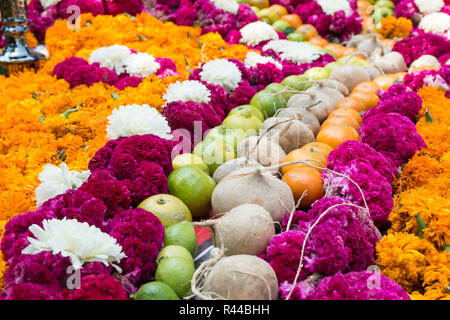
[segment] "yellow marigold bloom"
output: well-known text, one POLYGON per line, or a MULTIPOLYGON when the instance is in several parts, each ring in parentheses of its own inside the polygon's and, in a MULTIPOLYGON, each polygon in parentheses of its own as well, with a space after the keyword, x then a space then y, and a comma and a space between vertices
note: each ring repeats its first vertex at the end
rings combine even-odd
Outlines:
POLYGON ((397 18, 393 16, 388 16, 385 18, 381 19, 381 28, 377 29, 378 34, 385 38, 390 39, 398 37, 405 37, 409 36, 412 30, 413 25, 411 20, 403 17, 397 18))
POLYGON ((398 283, 409 292, 417 290, 421 288, 424 277, 424 272, 428 264, 427 255, 436 254, 436 250, 432 244, 426 240, 423 240, 414 235, 402 232, 395 232, 383 237, 376 247, 377 257, 377 264, 380 268, 382 274, 390 278, 398 283))

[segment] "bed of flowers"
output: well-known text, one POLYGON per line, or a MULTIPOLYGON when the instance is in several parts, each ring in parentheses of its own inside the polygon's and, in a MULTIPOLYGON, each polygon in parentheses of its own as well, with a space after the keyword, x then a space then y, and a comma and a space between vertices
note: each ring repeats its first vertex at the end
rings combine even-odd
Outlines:
POLYGON ((0 300, 34 300, 153 299, 155 294, 148 285, 156 281, 166 286, 164 299, 222 299, 227 291, 232 299, 348 299, 435 300, 449 299, 450 265, 450 162, 449 127, 450 43, 444 15, 450 15, 446 1, 392 1, 394 14, 378 19, 367 1, 212 1, 33 0, 27 5, 31 31, 26 37, 31 46, 44 45, 49 54, 39 71, 0 77, 0 160, 0 235, 1 239, 0 300), (235 168, 276 171, 283 179, 271 177, 284 185, 279 219, 270 206, 259 205, 276 228, 254 239, 261 242, 259 249, 240 247, 237 252, 256 259, 254 268, 264 265, 265 271, 242 267, 242 274, 256 272, 262 278, 242 277, 247 288, 262 286, 263 290, 237 291, 225 286, 227 271, 216 274, 214 267, 230 257, 223 257, 233 244, 217 238, 216 214, 232 215, 234 206, 224 210, 230 202, 261 203, 244 194, 245 202, 217 201, 213 192, 235 179, 246 179, 256 173, 244 171, 219 178, 220 167, 243 157, 247 160, 235 168), (189 260, 180 251, 169 253, 171 228, 187 221, 191 228, 205 225, 213 230, 214 244, 223 250, 210 251, 207 262, 193 264, 197 246, 186 246, 189 260), (145 202, 157 195, 176 195, 190 214, 170 223, 158 213, 147 211, 145 202), (268 132, 284 122, 294 122, 282 129, 279 138, 301 122, 303 143, 288 147, 290 139, 273 143, 268 132), (349 86, 347 80, 337 81, 332 74, 341 67, 367 68, 367 79, 349 86), (280 115, 304 99, 317 124, 303 120, 307 115, 280 115), (383 64, 391 49, 403 62, 393 66, 383 64), (77 6, 82 13, 74 30, 69 7, 77 6), (186 196, 187 180, 195 179, 198 194, 186 196), (71 268, 78 272, 79 285, 70 287, 71 268), (268 157, 253 149, 265 143, 270 147, 268 157), (217 288, 206 280, 213 275, 225 288, 217 288), (210 159, 219 149, 225 153, 211 163, 210 159), (331 105, 320 119, 323 101, 331 105), (221 134, 232 132, 231 140, 220 140, 221 134), (169 271, 178 273, 182 279, 171 279, 169 271), (303 181, 294 172, 308 176, 303 181), (251 146, 243 149, 241 140, 251 146))

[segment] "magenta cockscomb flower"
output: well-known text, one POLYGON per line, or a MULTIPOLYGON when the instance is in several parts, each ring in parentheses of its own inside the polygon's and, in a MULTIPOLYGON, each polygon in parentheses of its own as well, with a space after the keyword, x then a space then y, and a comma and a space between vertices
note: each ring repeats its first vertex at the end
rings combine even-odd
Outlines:
POLYGON ((410 19, 412 18, 414 14, 419 13, 419 10, 416 5, 414 1, 415 0, 401 0, 395 7, 395 16, 396 18, 403 17, 410 19))
POLYGON ((365 143, 353 140, 350 140, 343 143, 329 154, 327 167, 332 170, 345 167, 354 164, 364 163, 371 166, 379 173, 390 183, 393 181, 393 177, 397 175, 397 167, 391 160, 365 143))
MULTIPOLYGON (((362 271, 358 272, 352 272, 344 274, 340 272, 335 275, 326 277, 317 281, 306 280, 297 284, 290 299, 293 300, 411 300, 406 291, 396 282, 378 272, 362 271)), ((280 287, 281 299, 287 299, 288 295, 292 288, 292 284, 285 283, 280 287)))
MULTIPOLYGON (((374 263, 374 256, 375 244, 380 238, 380 234, 365 213, 356 208, 348 206, 340 206, 332 209, 323 216, 311 232, 305 247, 303 265, 299 279, 302 280, 314 273, 333 274, 340 271, 361 270, 374 263)), ((324 198, 315 202, 308 213, 300 211, 296 212, 290 231, 286 231, 273 237, 265 254, 261 255, 273 268, 277 275, 280 284, 286 281, 293 282, 298 267, 305 235, 323 212, 334 205, 350 203, 338 197, 324 198)))
POLYGON ((138 87, 142 81, 143 79, 144 78, 133 76, 126 76, 117 81, 114 85, 117 89, 122 90, 123 90, 127 87, 138 87))
POLYGON ((250 84, 254 87, 256 91, 260 91, 264 89, 268 85, 272 83, 280 83, 284 79, 284 75, 282 71, 275 64, 271 63, 267 63, 263 64, 259 63, 256 66, 249 68, 249 80, 250 84))
POLYGON ((114 177, 120 180, 132 177, 135 169, 139 166, 141 162, 153 162, 159 164, 163 169, 166 176, 173 170, 171 162, 171 151, 175 143, 152 134, 145 135, 137 135, 108 141, 104 147, 98 150, 89 163, 89 170, 92 172, 97 169, 105 169, 111 172, 114 177), (132 167, 126 168, 126 161, 132 167), (122 172, 120 168, 124 168, 122 172))
POLYGON ((5 225, 5 229, 1 243, 1 249, 5 260, 8 264, 12 264, 14 258, 22 254, 22 250, 30 244, 27 238, 32 235, 28 228, 35 223, 42 228, 42 224, 43 220, 56 218, 54 213, 49 207, 39 207, 34 211, 30 211, 20 215, 15 216, 5 225))
POLYGON ((191 135, 192 138, 196 133, 194 129, 196 124, 197 123, 201 124, 201 132, 198 133, 202 135, 208 130, 221 124, 225 117, 223 111, 219 112, 209 104, 190 101, 187 102, 177 101, 166 104, 161 113, 165 116, 172 130, 184 129, 188 131, 191 135))
POLYGON ((252 97, 258 92, 247 82, 249 81, 242 81, 239 86, 235 89, 233 91, 229 96, 229 104, 235 107, 240 105, 244 105, 249 104, 252 97))
POLYGON ((3 300, 62 300, 64 299, 60 291, 53 289, 50 287, 38 284, 30 283, 20 283, 18 284, 13 284, 6 286, 0 294, 0 299, 3 300))
POLYGON ((447 54, 450 50, 450 40, 449 40, 442 36, 434 34, 422 32, 420 31, 395 43, 392 50, 401 53, 404 58, 408 66, 414 61, 423 55, 432 55, 439 59, 442 55, 447 54))
POLYGON ((58 17, 58 6, 56 5, 51 6, 45 9, 43 7, 40 0, 31 0, 27 7, 27 13, 28 17, 30 30, 36 37, 38 41, 43 41, 45 38, 45 33, 48 28, 53 25, 55 21, 58 17))
POLYGON ((132 202, 130 190, 127 187, 123 182, 113 177, 111 173, 107 170, 102 169, 98 169, 92 172, 88 180, 80 186, 78 190, 86 192, 92 195, 103 202, 107 209, 105 215, 105 219, 111 218, 119 212, 130 208, 132 202))
POLYGON ((95 16, 105 14, 105 9, 102 0, 62 0, 58 5, 58 12, 60 18, 66 19, 73 15, 74 11, 69 9, 71 6, 75 6, 80 9, 80 13, 90 13, 95 16))
POLYGON ((450 65, 445 65, 438 70, 426 70, 418 71, 406 74, 403 81, 406 86, 413 90, 417 92, 423 86, 436 86, 448 91, 448 87, 450 86, 450 65))
POLYGON ((144 8, 143 4, 141 0, 108 0, 104 2, 106 9, 106 13, 114 16, 123 13, 127 13, 132 15, 136 15, 144 10, 144 8))
POLYGON ((377 114, 370 117, 364 121, 359 130, 361 141, 366 143, 379 152, 391 159, 398 168, 405 163, 419 150, 426 147, 424 140, 417 132, 414 123, 408 118, 397 113, 387 113, 385 114, 377 114))
POLYGON ((323 171, 322 176, 324 183, 324 187, 327 191, 327 195, 338 196, 362 207, 367 203, 371 217, 375 225, 379 227, 385 224, 393 206, 392 191, 391 183, 386 180, 381 174, 376 171, 372 165, 364 162, 352 161, 350 163, 335 166, 334 170, 348 177, 348 178, 329 172, 323 171), (348 179, 352 179, 355 183, 348 179))
POLYGON ((128 295, 126 291, 119 280, 110 275, 102 274, 98 275, 89 275, 81 278, 80 288, 76 289, 71 292, 66 292, 66 299, 69 300, 128 300, 128 295))
POLYGON ((178 25, 193 26, 195 22, 198 18, 198 14, 195 8, 193 3, 189 0, 181 0, 177 6, 175 7, 177 8, 174 12, 170 14, 169 19, 178 25))
POLYGON ((75 219, 81 222, 86 222, 90 225, 94 225, 101 229, 106 211, 106 207, 103 202, 92 195, 86 192, 79 190, 73 190, 69 189, 63 194, 58 195, 54 198, 50 199, 43 203, 42 207, 48 208, 53 211, 57 219, 61 219, 65 218, 70 219, 75 219))
POLYGON ((370 117, 376 114, 397 113, 405 116, 415 123, 417 119, 418 114, 422 107, 422 100, 420 96, 414 91, 410 90, 410 91, 399 94, 394 96, 387 99, 384 98, 380 100, 377 107, 370 109, 363 114, 363 122, 370 117))
POLYGON ((122 274, 125 278, 129 274, 133 274, 132 281, 134 286, 138 286, 147 281, 152 277, 155 271, 155 260, 163 244, 164 236, 165 235, 164 228, 160 220, 152 213, 142 209, 138 209, 124 211, 117 215, 110 221, 111 229, 110 235, 115 238, 121 246, 126 256, 120 263, 122 270, 122 274))

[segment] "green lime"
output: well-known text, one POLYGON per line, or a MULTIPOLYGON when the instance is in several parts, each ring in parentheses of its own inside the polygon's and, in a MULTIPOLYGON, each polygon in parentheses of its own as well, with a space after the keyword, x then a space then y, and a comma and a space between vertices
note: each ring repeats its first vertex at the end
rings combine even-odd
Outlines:
POLYGON ((204 162, 202 158, 197 155, 195 155, 191 153, 183 153, 185 154, 180 154, 178 155, 173 159, 172 164, 174 170, 181 167, 186 166, 195 166, 201 169, 207 173, 209 174, 209 170, 208 166, 204 162))
POLYGON ((194 261, 192 256, 190 252, 185 248, 181 246, 177 245, 169 245, 164 247, 163 247, 161 251, 159 253, 155 261, 156 265, 159 265, 162 260, 166 258, 176 257, 185 259, 191 261, 194 265, 194 261))
POLYGON ((190 282, 195 271, 195 268, 191 261, 182 258, 174 257, 162 259, 156 270, 155 277, 156 281, 164 282, 171 287, 180 298, 184 297, 189 291, 191 287, 190 282))
POLYGON ((165 230, 164 246, 174 245, 178 245, 183 247, 187 249, 193 257, 195 255, 197 248, 197 239, 194 227, 189 221, 183 221, 178 223, 171 226, 165 230))
POLYGON ((135 296, 135 300, 180 300, 180 299, 173 289, 168 285, 162 282, 154 281, 145 284, 140 287, 135 296))

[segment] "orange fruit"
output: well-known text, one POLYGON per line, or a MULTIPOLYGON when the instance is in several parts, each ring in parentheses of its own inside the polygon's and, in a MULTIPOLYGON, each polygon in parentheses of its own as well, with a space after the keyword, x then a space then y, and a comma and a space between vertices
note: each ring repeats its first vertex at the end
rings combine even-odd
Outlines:
POLYGON ((323 181, 320 174, 317 170, 313 168, 304 167, 302 168, 295 168, 289 171, 282 177, 282 181, 284 181, 291 188, 294 198, 296 202, 301 198, 304 192, 305 193, 302 199, 299 204, 299 208, 307 208, 311 205, 316 201, 323 197, 325 193, 323 186, 323 181))
POLYGON ((332 147, 327 144, 319 142, 311 142, 301 147, 301 149, 303 149, 310 152, 316 152, 321 154, 326 158, 328 158, 328 156, 333 149, 332 147))
POLYGON ((356 129, 357 130, 359 129, 360 125, 357 120, 350 116, 345 116, 340 115, 342 116, 337 116, 329 117, 324 121, 321 127, 321 129, 322 129, 330 125, 348 125, 356 129))
POLYGON ((296 29, 301 26, 303 22, 302 21, 299 15, 295 14, 287 14, 283 16, 279 19, 288 22, 291 26, 292 28, 296 29))
POLYGON ((277 4, 273 4, 275 5, 271 5, 269 8, 276 12, 277 16, 281 18, 283 16, 288 14, 288 12, 286 8, 281 5, 277 4))
POLYGON ((345 48, 342 53, 343 53, 343 56, 349 56, 356 52, 357 52, 359 51, 355 48, 345 48))
POLYGON ((345 125, 330 125, 320 130, 316 138, 316 141, 325 143, 329 145, 335 149, 341 144, 346 141, 351 140, 361 140, 357 130, 351 126, 345 125))
POLYGON ((348 96, 338 101, 336 105, 336 109, 343 108, 347 108, 352 109, 358 112, 365 111, 365 106, 363 102, 358 98, 354 96, 348 96))
POLYGON ((362 101, 365 107, 365 110, 368 110, 372 108, 377 106, 380 99, 376 94, 361 92, 356 92, 349 95, 359 99, 362 101))
POLYGON ((369 93, 376 94, 380 88, 377 84, 370 81, 366 81, 366 82, 359 83, 352 91, 352 93, 359 92, 369 93))
POLYGON ((349 116, 356 120, 359 125, 363 124, 362 123, 362 118, 358 111, 357 111, 354 109, 342 107, 337 109, 336 109, 328 115, 330 116, 328 117, 339 116, 349 116))
POLYGON ((304 24, 300 26, 295 30, 299 33, 304 34, 305 37, 307 41, 318 35, 318 31, 317 30, 313 25, 309 24, 304 24))
MULTIPOLYGON (((313 152, 300 148, 301 149, 296 149, 290 152, 283 160, 281 164, 290 162, 295 161, 306 161, 307 163, 317 167, 326 167, 327 163, 327 159, 321 154, 317 152, 313 151, 313 152)), ((282 167, 282 173, 284 174, 290 170, 294 168, 311 167, 306 164, 300 163, 299 164, 295 164, 282 167)), ((316 170, 320 172, 320 169, 314 168, 316 170)))
POLYGON ((376 77, 372 82, 379 86, 382 90, 386 90, 389 89, 390 86, 392 86, 395 80, 392 76, 386 75, 383 75, 376 77))
POLYGON ((337 58, 340 58, 344 56, 344 50, 346 49, 345 47, 335 43, 330 43, 323 48, 331 51, 335 54, 337 58))
POLYGON ((315 36, 308 40, 309 43, 323 48, 324 47, 328 44, 328 41, 325 39, 319 36, 315 36))

